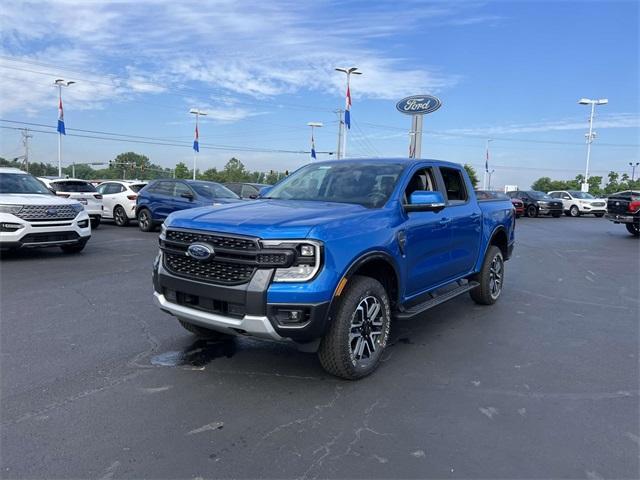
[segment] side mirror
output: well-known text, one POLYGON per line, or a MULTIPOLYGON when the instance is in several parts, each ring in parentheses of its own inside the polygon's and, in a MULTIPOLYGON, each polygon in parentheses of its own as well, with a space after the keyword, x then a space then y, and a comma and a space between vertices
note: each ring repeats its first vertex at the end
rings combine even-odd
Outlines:
POLYGON ((262 187, 259 191, 258 196, 255 198, 259 198, 267 196, 267 195, 272 188, 272 186, 265 186, 267 187, 262 187))
POLYGON ((192 193, 184 192, 186 193, 182 193, 181 196, 182 198, 186 198, 190 200, 191 202, 194 198, 194 197, 192 193))
POLYGON ((410 195, 410 204, 404 204, 403 207, 407 213, 412 212, 426 212, 431 211, 436 212, 442 210, 446 205, 444 198, 441 192, 427 191, 415 191, 410 195))

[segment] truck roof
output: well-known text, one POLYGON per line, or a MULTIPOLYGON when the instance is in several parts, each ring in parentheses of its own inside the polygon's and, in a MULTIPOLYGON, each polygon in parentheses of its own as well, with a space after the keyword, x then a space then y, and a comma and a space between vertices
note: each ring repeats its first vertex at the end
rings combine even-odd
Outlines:
POLYGON ((408 165, 413 165, 426 162, 444 166, 461 167, 462 165, 458 163, 443 160, 423 158, 419 159, 415 159, 403 157, 394 158, 393 156, 388 158, 348 158, 337 160, 329 160, 317 162, 312 162, 315 164, 327 164, 344 162, 357 163, 404 163, 408 165))

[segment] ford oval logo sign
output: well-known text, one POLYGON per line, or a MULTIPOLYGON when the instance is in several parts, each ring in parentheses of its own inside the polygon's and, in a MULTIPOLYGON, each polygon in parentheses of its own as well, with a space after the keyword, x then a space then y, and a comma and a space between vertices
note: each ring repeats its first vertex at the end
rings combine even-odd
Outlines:
POLYGON ((397 111, 409 115, 422 115, 432 113, 441 107, 442 104, 439 98, 429 95, 415 95, 403 99, 396 104, 397 111))
POLYGON ((48 208, 46 211, 47 216, 57 216, 58 212, 59 211, 55 208, 48 208))
POLYGON ((208 260, 215 255, 214 248, 210 245, 202 243, 194 243, 188 247, 187 251, 187 255, 197 260, 204 261, 208 260))

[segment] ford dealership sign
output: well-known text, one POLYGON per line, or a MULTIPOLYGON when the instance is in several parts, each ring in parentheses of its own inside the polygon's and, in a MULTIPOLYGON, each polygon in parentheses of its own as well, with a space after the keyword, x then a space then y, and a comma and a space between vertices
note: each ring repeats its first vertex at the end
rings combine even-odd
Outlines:
POLYGON ((431 95, 415 95, 403 99, 396 104, 397 110, 404 114, 413 115, 422 115, 432 113, 441 107, 441 100, 431 95))

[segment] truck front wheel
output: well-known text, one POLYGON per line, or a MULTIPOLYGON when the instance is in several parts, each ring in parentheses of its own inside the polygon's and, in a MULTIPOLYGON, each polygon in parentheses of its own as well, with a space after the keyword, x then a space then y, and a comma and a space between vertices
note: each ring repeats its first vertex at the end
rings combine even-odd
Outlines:
POLYGON ((470 296, 476 303, 484 305, 490 305, 495 303, 498 299, 502 290, 504 278, 504 259, 501 250, 493 244, 488 250, 485 257, 481 271, 475 276, 474 280, 478 281, 479 285, 470 291, 470 296))
POLYGON ((624 225, 626 226, 627 231, 636 237, 640 237, 640 224, 636 223, 628 223, 624 225))
POLYGON ((376 369, 389 338, 391 314, 388 294, 380 282, 370 277, 354 276, 350 281, 346 290, 339 299, 329 330, 321 341, 318 353, 321 364, 326 371, 336 376, 350 380, 358 379, 368 375, 376 369))

